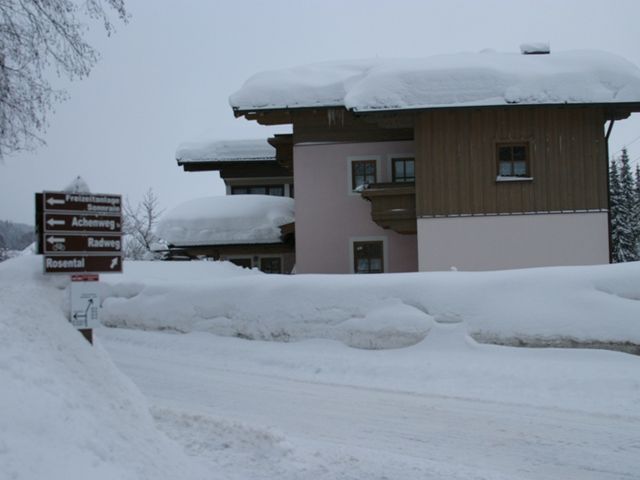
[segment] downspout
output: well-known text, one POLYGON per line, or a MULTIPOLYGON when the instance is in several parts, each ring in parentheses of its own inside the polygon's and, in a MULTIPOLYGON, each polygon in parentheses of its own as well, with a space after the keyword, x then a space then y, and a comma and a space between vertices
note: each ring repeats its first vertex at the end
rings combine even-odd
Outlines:
POLYGON ((613 263, 612 238, 611 206, 610 178, 609 157, 609 139, 615 120, 611 118, 609 123, 605 137, 606 166, 607 197, 607 203, 608 207, 607 211, 608 223, 608 234, 609 256, 609 264, 613 263))

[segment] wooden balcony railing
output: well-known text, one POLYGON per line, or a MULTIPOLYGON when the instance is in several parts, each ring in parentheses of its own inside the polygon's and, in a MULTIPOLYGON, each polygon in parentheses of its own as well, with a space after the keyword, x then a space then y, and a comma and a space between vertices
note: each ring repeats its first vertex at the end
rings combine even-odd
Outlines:
POLYGON ((415 234, 417 230, 416 223, 415 192, 415 183, 379 183, 370 185, 361 191, 362 197, 371 202, 371 215, 374 222, 383 228, 392 230, 398 233, 405 234, 415 234))

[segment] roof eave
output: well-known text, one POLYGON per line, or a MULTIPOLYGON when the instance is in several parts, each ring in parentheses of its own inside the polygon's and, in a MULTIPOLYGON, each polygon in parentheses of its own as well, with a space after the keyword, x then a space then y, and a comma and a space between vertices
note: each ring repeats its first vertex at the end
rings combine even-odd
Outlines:
MULTIPOLYGON (((597 107, 622 110, 630 112, 640 112, 640 101, 637 102, 575 102, 547 103, 511 103, 488 105, 455 105, 412 107, 405 107, 370 109, 361 110, 354 108, 349 109, 344 106, 338 105, 287 107, 249 108, 232 107, 236 117, 244 116, 247 120, 254 120, 266 124, 275 124, 274 118, 268 119, 266 117, 276 115, 281 116, 288 115, 292 112, 298 112, 341 108, 358 115, 363 115, 381 113, 415 113, 432 110, 490 109, 505 108, 563 107, 597 107)), ((291 119, 282 123, 291 123, 291 119)))
POLYGON ((201 160, 195 161, 179 159, 176 159, 178 166, 182 166, 185 171, 206 169, 207 170, 218 170, 225 167, 242 166, 267 163, 271 164, 277 162, 275 157, 266 157, 262 159, 214 160, 201 160), (187 168, 191 166, 195 168, 187 168))

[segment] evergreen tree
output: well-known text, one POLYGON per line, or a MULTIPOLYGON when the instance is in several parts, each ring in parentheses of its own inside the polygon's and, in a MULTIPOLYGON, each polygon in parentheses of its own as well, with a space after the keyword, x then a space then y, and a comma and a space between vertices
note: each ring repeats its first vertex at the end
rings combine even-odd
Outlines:
POLYGON ((635 182, 634 215, 636 235, 635 237, 636 243, 636 251, 637 259, 640 259, 640 164, 636 164, 635 173, 635 182))
POLYGON ((620 159, 620 167, 618 179, 619 187, 619 196, 617 204, 617 247, 614 251, 614 260, 620 262, 632 261, 638 259, 636 247, 637 239, 636 206, 636 195, 633 175, 630 166, 629 158, 626 149, 623 149, 620 159))
POLYGON ((610 163, 609 172, 609 206, 611 243, 612 259, 613 262, 619 262, 618 254, 619 246, 619 226, 621 222, 619 208, 621 201, 619 176, 616 159, 612 159, 610 163))

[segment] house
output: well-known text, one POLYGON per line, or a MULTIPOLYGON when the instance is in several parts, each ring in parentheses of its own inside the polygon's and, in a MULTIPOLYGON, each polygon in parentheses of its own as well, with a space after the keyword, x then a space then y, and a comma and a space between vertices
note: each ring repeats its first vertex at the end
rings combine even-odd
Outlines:
POLYGON ((614 123, 640 110, 640 69, 620 57, 602 52, 584 51, 550 53, 547 45, 523 45, 520 53, 479 52, 408 60, 377 59, 323 63, 255 74, 229 99, 235 115, 266 125, 291 125, 296 224, 296 272, 301 273, 354 273, 502 269, 557 265, 601 264, 609 262, 608 207, 608 138, 614 123))
POLYGON ((158 234, 168 243, 170 259, 203 259, 228 260, 240 266, 251 268, 258 268, 266 273, 291 273, 295 264, 295 246, 292 162, 290 136, 284 135, 268 140, 241 140, 192 142, 181 145, 176 152, 177 162, 186 171, 203 171, 218 170, 225 183, 227 195, 196 199, 185 202, 165 214, 158 228, 158 234))

